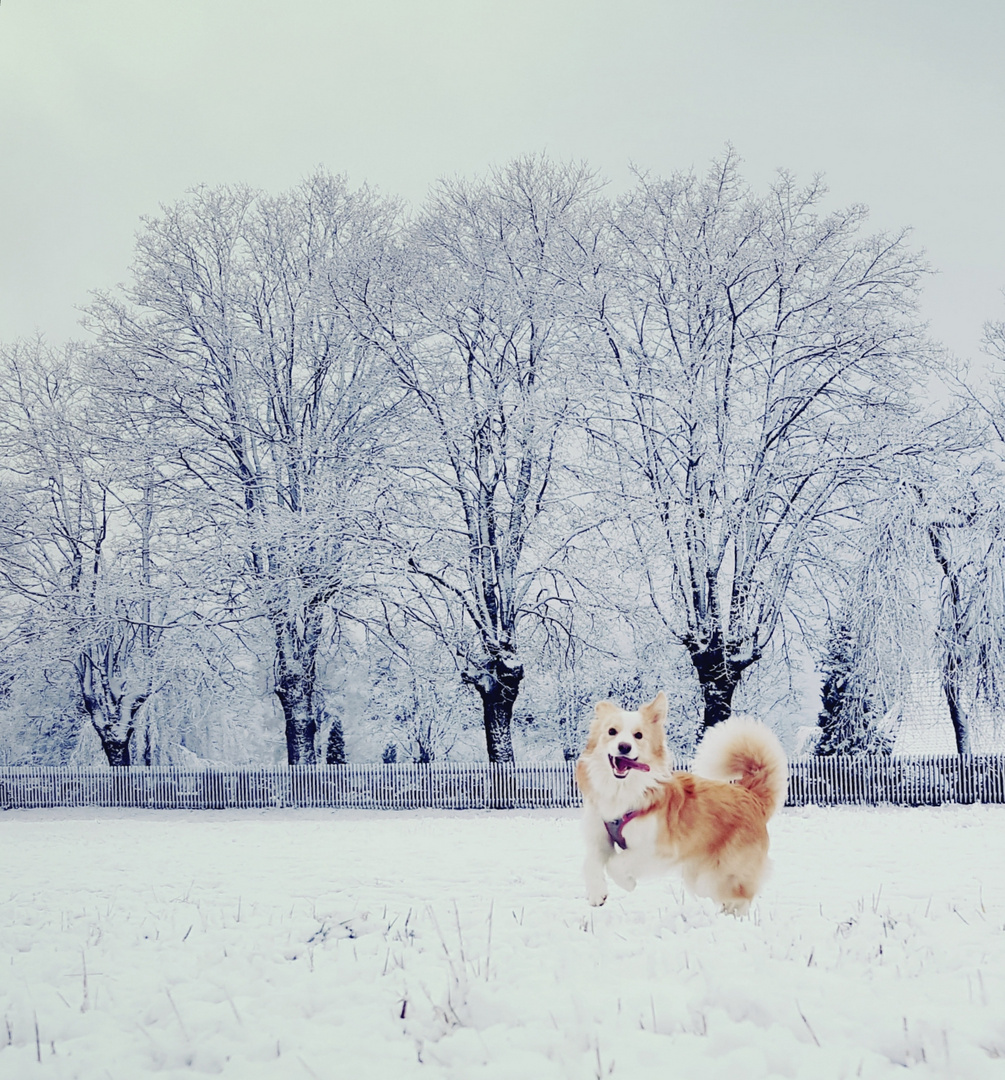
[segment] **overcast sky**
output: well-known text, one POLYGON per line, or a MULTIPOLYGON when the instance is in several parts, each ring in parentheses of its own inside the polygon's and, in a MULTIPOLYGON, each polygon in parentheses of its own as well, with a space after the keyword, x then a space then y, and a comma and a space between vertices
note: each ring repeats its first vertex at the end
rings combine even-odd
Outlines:
POLYGON ((78 310, 92 291, 125 280, 140 219, 199 183, 243 182, 278 192, 320 165, 418 203, 437 176, 476 173, 530 151, 589 161, 619 190, 629 182, 629 163, 656 173, 704 168, 732 142, 754 187, 763 189, 780 166, 807 180, 823 172, 834 204, 865 203, 875 229, 908 227, 938 273, 926 288, 923 309, 935 335, 964 357, 976 356, 983 320, 1005 317, 1005 4, 999 0, 467 0, 0 0, 0 341, 43 331, 53 341, 78 334, 78 310))

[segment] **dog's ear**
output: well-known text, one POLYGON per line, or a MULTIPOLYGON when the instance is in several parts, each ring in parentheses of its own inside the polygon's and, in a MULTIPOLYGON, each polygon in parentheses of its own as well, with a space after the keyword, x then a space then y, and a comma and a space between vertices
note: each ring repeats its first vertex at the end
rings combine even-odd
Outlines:
POLYGON ((608 718, 616 714, 620 711, 616 704, 608 700, 599 702, 595 706, 595 716, 599 719, 603 719, 608 718))
POLYGON ((663 691, 660 691, 652 702, 642 706, 639 711, 643 720, 656 724, 664 724, 667 718, 668 704, 666 696, 663 691))

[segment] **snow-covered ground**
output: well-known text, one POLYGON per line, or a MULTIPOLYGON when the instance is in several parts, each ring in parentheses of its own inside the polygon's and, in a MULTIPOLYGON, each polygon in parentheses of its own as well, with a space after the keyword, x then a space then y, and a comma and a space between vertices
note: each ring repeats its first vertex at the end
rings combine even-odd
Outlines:
POLYGON ((150 1075, 215 1074, 236 1078, 590 1078, 713 1078, 902 1076, 1005 1077, 1005 807, 951 807, 934 809, 785 809, 772 825, 775 872, 747 920, 721 916, 710 903, 685 896, 673 878, 643 882, 631 896, 614 890, 605 908, 590 910, 582 897, 578 824, 574 812, 465 813, 36 811, 0 813, 0 1077, 128 1079, 150 1075))

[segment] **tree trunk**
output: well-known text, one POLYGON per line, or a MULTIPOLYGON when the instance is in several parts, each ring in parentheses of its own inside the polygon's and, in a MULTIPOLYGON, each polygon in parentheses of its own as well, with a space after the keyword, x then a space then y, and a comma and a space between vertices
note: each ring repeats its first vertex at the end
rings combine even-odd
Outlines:
POLYGON ((304 649, 284 627, 277 632, 275 692, 281 706, 285 723, 285 735, 289 766, 316 764, 315 741, 317 729, 313 706, 313 665, 304 654, 304 649))
POLYGON ((131 764, 130 743, 132 732, 123 740, 113 737, 96 726, 103 750, 111 767, 129 767, 131 764))
POLYGON ((131 765, 131 745, 135 728, 129 726, 123 735, 121 724, 109 719, 97 704, 92 701, 85 707, 91 723, 98 736, 104 753, 111 767, 127 767, 131 765))
POLYGON ((969 727, 967 715, 961 699, 960 673, 961 663, 951 648, 947 653, 943 667, 942 682, 952 725, 958 754, 965 755, 971 752, 969 727))
POLYGON ((462 672, 462 680, 475 687, 481 698, 488 756, 490 762, 514 762, 511 727, 513 709, 524 674, 522 665, 509 663, 505 658, 497 656, 487 660, 476 674, 462 672))
POLYGON ((110 767, 129 767, 132 763, 131 744, 133 740, 136 714, 150 695, 144 694, 127 699, 122 695, 113 695, 104 687, 97 687, 96 667, 86 658, 79 671, 83 708, 98 736, 110 767))
POLYGON ((702 646, 692 641, 686 643, 692 663, 699 681, 704 703, 702 726, 705 731, 730 717, 732 709, 732 699, 743 672, 758 658, 753 654, 750 659, 739 661, 728 659, 720 631, 716 630, 709 641, 702 646))
POLYGON ((316 763, 315 744, 317 729, 311 702, 312 694, 302 673, 286 670, 277 681, 275 693, 280 703, 284 716, 288 761, 288 765, 312 765, 316 763))
MULTIPOLYGON (((318 705, 321 699, 316 697, 316 685, 317 655, 321 629, 321 608, 317 604, 309 606, 302 620, 283 621, 276 625, 275 692, 283 711, 288 765, 314 765, 318 762, 315 745, 318 733, 318 705)), ((333 743, 330 735, 328 742, 328 756, 330 760, 333 743)))
POLYGON ((969 754, 971 750, 969 718, 964 704, 962 678, 965 667, 961 639, 965 616, 962 606, 960 584, 949 555, 948 546, 938 526, 932 523, 928 528, 928 535, 935 559, 943 572, 947 591, 948 611, 943 607, 943 635, 945 646, 942 671, 942 682, 959 755, 969 754))

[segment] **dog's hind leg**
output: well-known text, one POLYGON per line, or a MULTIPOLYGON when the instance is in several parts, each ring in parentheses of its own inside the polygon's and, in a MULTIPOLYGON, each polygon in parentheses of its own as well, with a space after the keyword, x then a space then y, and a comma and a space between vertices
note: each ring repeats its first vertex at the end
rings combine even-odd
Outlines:
POLYGON ((730 868, 717 863, 712 865, 684 865, 683 870, 684 884, 693 895, 708 898, 720 904, 723 912, 738 915, 745 914, 756 889, 756 884, 752 887, 750 882, 730 868))
POLYGON ((762 866, 758 860, 742 859, 737 861, 738 865, 722 868, 716 884, 714 896, 722 905, 723 912, 737 916, 746 915, 760 884, 762 866))
POLYGON ((746 884, 735 879, 730 879, 726 884, 720 897, 723 912, 739 917, 748 913, 753 895, 753 890, 746 884))
POLYGON ((724 912, 739 916, 747 914, 752 900, 759 890, 767 868, 766 850, 761 848, 749 848, 734 854, 724 862, 720 869, 715 898, 721 903, 724 912))

